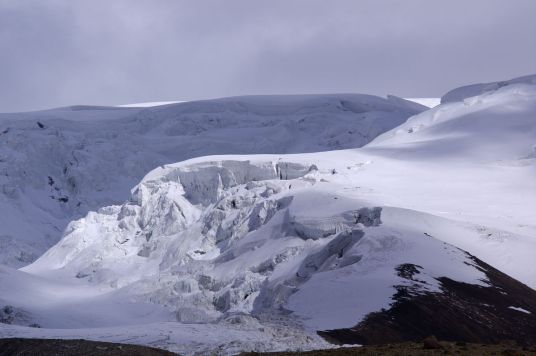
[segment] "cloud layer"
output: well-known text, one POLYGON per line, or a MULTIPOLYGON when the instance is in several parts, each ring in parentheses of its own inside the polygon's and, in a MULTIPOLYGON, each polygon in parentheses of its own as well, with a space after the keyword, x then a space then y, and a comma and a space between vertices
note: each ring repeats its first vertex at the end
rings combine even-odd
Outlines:
POLYGON ((390 93, 405 96, 439 96, 450 88, 468 83, 504 79, 536 72, 536 1, 530 0, 328 0, 218 0, 181 1, 175 0, 0 0, 0 112, 28 110, 74 104, 116 104, 145 101, 186 100, 246 94, 354 92, 384 95, 390 93))

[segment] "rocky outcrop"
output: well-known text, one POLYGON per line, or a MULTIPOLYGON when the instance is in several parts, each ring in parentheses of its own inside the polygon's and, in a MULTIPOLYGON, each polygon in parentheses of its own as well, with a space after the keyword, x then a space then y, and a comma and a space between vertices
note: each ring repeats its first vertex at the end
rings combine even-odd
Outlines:
POLYGON ((536 291, 519 282, 473 256, 467 254, 475 267, 485 273, 488 280, 485 286, 460 282, 444 277, 437 278, 440 284, 440 292, 428 292, 416 287, 425 281, 418 279, 423 267, 409 264, 398 266, 397 271, 398 275, 409 281, 409 284, 396 286, 397 292, 393 297, 393 302, 390 308, 369 314, 366 318, 354 327, 343 329, 322 331, 318 333, 331 342, 345 344, 382 344, 407 341, 419 341, 432 334, 443 340, 483 343, 498 343, 504 340, 513 340, 522 345, 536 345, 536 291))

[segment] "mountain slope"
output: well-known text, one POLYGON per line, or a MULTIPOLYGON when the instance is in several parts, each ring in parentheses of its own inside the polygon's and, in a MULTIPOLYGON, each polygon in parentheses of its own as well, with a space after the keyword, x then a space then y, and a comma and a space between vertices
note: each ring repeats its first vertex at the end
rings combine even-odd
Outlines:
MULTIPOLYGON (((440 233, 431 226, 424 231, 422 225, 412 226, 407 220, 429 221, 427 217, 417 212, 385 207, 375 207, 358 200, 346 198, 337 193, 338 183, 329 181, 333 176, 327 153, 325 160, 319 159, 315 165, 264 158, 253 160, 195 160, 162 168, 149 174, 134 191, 131 201, 121 206, 106 208, 70 225, 62 241, 37 261, 23 270, 41 278, 72 283, 73 292, 61 293, 65 297, 81 289, 80 285, 100 292, 85 293, 81 302, 70 299, 74 307, 45 308, 48 314, 53 310, 54 319, 39 310, 44 298, 29 292, 35 299, 24 304, 12 297, 12 292, 0 293, 0 299, 14 304, 39 320, 44 328, 67 328, 73 318, 80 327, 98 326, 99 310, 106 310, 106 327, 112 322, 128 325, 151 321, 145 316, 137 320, 131 309, 140 310, 140 305, 151 301, 168 309, 167 321, 172 315, 182 323, 201 323, 225 328, 230 320, 246 329, 259 324, 269 329, 294 325, 295 341, 287 347, 305 347, 304 340, 313 338, 314 331, 350 326, 370 312, 388 306, 396 285, 406 283, 395 273, 398 265, 409 262, 426 267, 427 274, 420 277, 426 281, 414 293, 439 291, 440 285, 435 279, 444 276, 467 283, 482 284, 485 276, 463 252, 433 237, 440 233), (131 301, 117 304, 127 294, 131 301), (99 307, 103 303, 115 307, 99 307)), ((260 349, 275 348, 275 339, 268 338, 260 349)), ((249 350, 252 346, 245 341, 231 340, 249 350)), ((277 339, 282 335, 277 332, 272 336, 277 339)), ((321 344, 311 341, 310 346, 321 344)))
POLYGON ((467 98, 473 97, 488 92, 492 92, 503 87, 514 84, 536 84, 536 75, 529 75, 516 78, 509 80, 496 82, 475 84, 470 85, 457 88, 450 91, 444 95, 441 99, 441 103, 447 103, 451 102, 462 101, 467 98))
MULTIPOLYGON (((314 331, 350 327, 370 313, 389 306, 398 286, 408 288, 414 296, 441 292, 444 278, 483 288, 491 282, 469 255, 438 238, 465 238, 480 242, 481 234, 475 227, 405 209, 376 206, 346 194, 351 175, 333 172, 343 170, 350 157, 357 158, 357 152, 338 152, 338 163, 332 153, 314 154, 315 164, 308 163, 309 155, 292 156, 293 162, 280 160, 273 156, 256 157, 254 161, 237 156, 232 160, 220 160, 227 156, 191 160, 152 171, 134 191, 131 200, 122 206, 109 207, 71 224, 61 242, 25 270, 40 278, 73 283, 73 289, 79 290, 80 285, 98 292, 73 308, 59 307, 53 311, 55 318, 43 318, 39 308, 44 298, 32 293, 35 299, 22 306, 9 292, 0 293, 0 300, 17 305, 41 322, 44 329, 32 331, 35 336, 59 335, 45 330, 51 327, 67 328, 68 315, 79 324, 95 327, 95 316, 99 316, 98 302, 115 306, 106 308, 106 321, 118 323, 127 329, 150 320, 145 316, 138 319, 130 310, 151 301, 168 309, 165 319, 211 326, 218 333, 223 333, 230 321, 240 326, 241 335, 229 341, 245 350, 267 350, 279 347, 274 341, 283 335, 277 331, 270 331, 272 336, 252 334, 257 327, 275 330, 293 325, 294 341, 287 344, 287 348, 320 347, 320 341, 314 341, 314 331), (423 268, 416 283, 401 272, 401 266, 410 264, 423 268), (249 344, 243 332, 258 341, 264 338, 263 344, 249 344)), ((100 330, 98 340, 112 332, 111 325, 102 324, 100 330)), ((190 331, 182 330, 176 337, 182 341, 190 331)))
POLYGON ((472 256, 473 264, 486 274, 487 286, 469 284, 443 277, 439 278, 441 292, 427 292, 415 295, 415 291, 422 282, 420 278, 424 267, 411 264, 400 265, 397 273, 409 281, 407 285, 396 285, 397 292, 393 297, 393 302, 388 310, 384 309, 367 315, 359 324, 351 328, 325 331, 319 332, 327 339, 341 343, 377 344, 408 341, 420 341, 431 335, 435 335, 442 340, 477 342, 491 344, 497 344, 505 340, 514 340, 521 345, 536 345, 536 291, 531 289, 472 256))
POLYGON ((444 104, 414 116, 398 127, 383 134, 366 147, 380 151, 389 150, 391 157, 402 157, 414 159, 485 162, 495 161, 522 164, 522 160, 536 157, 536 128, 534 124, 534 114, 536 107, 534 99, 536 85, 522 84, 506 85, 493 91, 461 101, 444 104))

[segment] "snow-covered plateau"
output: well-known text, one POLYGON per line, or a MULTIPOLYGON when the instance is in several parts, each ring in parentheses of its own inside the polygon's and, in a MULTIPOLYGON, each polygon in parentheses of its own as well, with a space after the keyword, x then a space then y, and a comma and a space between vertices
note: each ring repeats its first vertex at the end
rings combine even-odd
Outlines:
POLYGON ((185 354, 233 354, 242 351, 297 350, 334 347, 334 343, 365 343, 378 341, 371 329, 386 330, 386 341, 409 340, 431 331, 441 337, 485 341, 513 338, 533 343, 536 333, 536 269, 536 178, 536 83, 532 76, 510 81, 462 88, 450 92, 441 104, 431 109, 393 96, 386 99, 363 95, 242 97, 141 108, 78 107, 0 116, 3 131, 0 143, 1 194, 0 241, 4 266, 0 267, 0 337, 79 338, 150 345, 185 354), (414 321, 400 310, 420 310, 414 321), (436 319, 428 313, 435 309, 448 317, 436 319), (462 334, 466 324, 474 333, 462 334))

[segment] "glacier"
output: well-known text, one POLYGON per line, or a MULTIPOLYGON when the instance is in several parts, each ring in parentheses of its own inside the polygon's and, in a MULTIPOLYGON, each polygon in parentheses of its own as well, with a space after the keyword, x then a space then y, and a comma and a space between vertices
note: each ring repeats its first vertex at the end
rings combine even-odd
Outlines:
POLYGON ((402 123, 410 116, 427 108, 395 97, 386 99, 369 95, 341 94, 335 95, 252 96, 179 103, 152 107, 119 107, 77 106, 25 113, 0 114, 0 208, 4 213, 0 215, 0 263, 19 268, 30 263, 58 241, 68 222, 107 205, 120 203, 128 198, 130 189, 149 171, 158 166, 196 157, 216 154, 299 153, 361 147, 380 134, 402 123))
MULTIPOLYGON (((107 141, 90 145, 92 165, 106 163, 106 168, 84 178, 89 183, 73 199, 96 199, 87 212, 66 210, 58 219, 76 218, 65 226, 61 239, 32 263, 18 270, 8 266, 0 267, 0 296, 0 304, 17 308, 10 324, 0 324, 0 337, 80 338, 146 344, 185 354, 211 352, 230 355, 241 351, 297 350, 335 347, 319 335, 319 331, 352 328, 373 312, 388 309, 401 288, 413 297, 444 291, 443 278, 486 289, 493 281, 472 255, 535 289, 536 266, 531 263, 536 246, 536 218, 535 143, 536 83, 514 80, 508 85, 488 85, 473 96, 456 96, 429 110, 396 98, 383 100, 359 97, 350 103, 338 97, 259 97, 175 104, 127 113, 104 108, 124 117, 111 120, 110 127, 135 127, 144 132, 151 132, 155 151, 138 149, 144 163, 128 173, 118 173, 137 156, 127 156, 120 164, 107 141), (340 142, 336 150, 325 150, 325 120, 333 110, 343 117, 326 130, 348 130, 348 121, 365 113, 370 136, 340 142), (254 146, 249 129, 268 135, 273 146, 254 146), (93 196, 99 178, 105 183, 101 200, 93 196), (123 190, 107 196, 115 188, 107 180, 115 175, 123 190), (181 130, 200 130, 197 134, 175 141, 181 130), (214 117, 240 121, 232 130, 214 117), (403 271, 408 266, 417 266, 418 280, 403 271), (235 133, 230 143, 219 141, 225 131, 235 133), (244 155, 232 150, 239 147, 258 147, 244 155), (139 174, 141 181, 130 184, 131 191, 124 193, 124 186, 139 174), (295 127, 303 118, 306 122, 303 137, 295 127), (170 134, 177 146, 167 146, 166 133, 170 134), (171 151, 186 157, 171 162, 171 151), (217 129, 198 129, 201 124, 221 126, 217 129), (209 151, 196 158, 195 147, 209 151), (191 146, 191 156, 181 150, 191 146), (140 172, 153 162, 153 169, 140 172), (292 138, 278 136, 286 131, 292 138), (109 161, 96 158, 114 157, 109 161)), ((27 200, 41 188, 18 187, 9 199, 27 200)), ((131 130, 125 132, 122 143, 137 145, 131 130)), ((47 209, 37 204, 16 209, 47 209)), ((71 122, 88 123, 75 115, 71 122)), ((525 310, 535 313, 530 306, 520 305, 525 310)), ((46 128, 52 123, 39 119, 46 128)))

